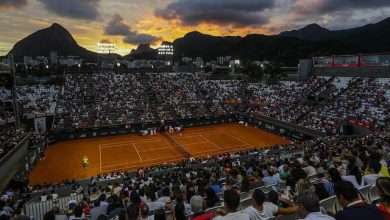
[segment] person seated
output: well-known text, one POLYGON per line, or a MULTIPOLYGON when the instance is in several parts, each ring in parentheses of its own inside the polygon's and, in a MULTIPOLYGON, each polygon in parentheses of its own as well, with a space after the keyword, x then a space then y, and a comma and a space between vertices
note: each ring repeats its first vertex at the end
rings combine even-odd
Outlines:
POLYGON ((197 195, 196 195, 191 197, 190 202, 192 209, 194 213, 191 219, 194 220, 208 220, 214 218, 215 214, 216 213, 211 212, 209 213, 205 213, 205 202, 204 200, 201 196, 197 195))
POLYGON ((310 190, 306 190, 301 193, 297 196, 297 200, 296 202, 298 205, 297 214, 299 218, 299 219, 306 220, 334 220, 334 218, 328 215, 324 214, 320 212, 320 207, 319 198, 314 192, 310 190))
POLYGON ((375 161, 371 161, 369 164, 368 169, 370 173, 371 174, 367 174, 362 177, 362 182, 361 184, 362 186, 367 185, 374 185, 376 181, 377 178, 383 176, 380 172, 381 168, 381 164, 379 162, 375 161))
POLYGON ((386 220, 385 216, 373 205, 365 203, 359 197, 358 191, 351 182, 347 181, 342 181, 335 183, 334 188, 337 199, 339 203, 343 208, 343 210, 338 211, 335 216, 336 220, 356 220, 360 219, 377 220, 386 220))
POLYGON ((237 211, 238 208, 240 204, 240 198, 239 194, 235 191, 231 190, 228 190, 224 192, 224 198, 225 210, 217 210, 217 216, 213 219, 216 220, 233 220, 237 219, 244 220, 250 220, 250 218, 248 214, 243 212, 237 211))
POLYGON ((379 204, 377 206, 378 209, 385 215, 386 219, 386 220, 390 220, 390 178, 388 177, 378 177, 376 181, 376 187, 378 194, 378 195, 381 199, 379 204))
POLYGON ((297 207, 281 208, 274 204, 269 202, 265 202, 265 196, 264 192, 260 189, 256 189, 253 193, 252 198, 252 206, 249 207, 244 210, 244 214, 245 213, 249 215, 251 220, 264 220, 269 219, 275 216, 280 214, 284 215, 293 214, 297 209, 297 207))

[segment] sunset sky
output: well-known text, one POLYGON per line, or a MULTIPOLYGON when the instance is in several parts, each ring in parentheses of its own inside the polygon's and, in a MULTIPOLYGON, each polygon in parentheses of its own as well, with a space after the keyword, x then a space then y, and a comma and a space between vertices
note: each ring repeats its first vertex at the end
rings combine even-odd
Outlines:
POLYGON ((48 27, 55 22, 60 24, 69 30, 79 44, 89 50, 96 51, 96 43, 103 41, 109 41, 117 44, 117 53, 124 55, 128 53, 140 43, 150 43, 156 46, 164 40, 171 41, 193 30, 214 35, 239 35, 243 36, 249 33, 270 34, 276 34, 282 31, 300 28, 311 23, 317 23, 329 29, 344 29, 380 21, 390 16, 390 0, 0 0, 0 55, 6 54, 16 42, 37 30, 48 27))

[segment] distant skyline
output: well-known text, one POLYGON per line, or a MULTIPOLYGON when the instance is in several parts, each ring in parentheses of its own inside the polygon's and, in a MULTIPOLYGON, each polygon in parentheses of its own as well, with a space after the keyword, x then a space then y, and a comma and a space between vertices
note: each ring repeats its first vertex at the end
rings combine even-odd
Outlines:
POLYGON ((102 41, 115 43, 119 54, 126 55, 140 43, 150 43, 155 46, 165 40, 170 41, 183 36, 188 32, 197 31, 208 34, 225 36, 230 35, 237 35, 244 36, 250 33, 267 34, 277 34, 283 31, 301 28, 311 23, 316 23, 331 30, 346 29, 380 21, 390 16, 390 0, 384 0, 115 0, 0 0, 0 55, 6 55, 16 42, 36 31, 48 27, 53 23, 59 23, 71 32, 78 44, 92 51, 96 51, 96 44, 102 41))

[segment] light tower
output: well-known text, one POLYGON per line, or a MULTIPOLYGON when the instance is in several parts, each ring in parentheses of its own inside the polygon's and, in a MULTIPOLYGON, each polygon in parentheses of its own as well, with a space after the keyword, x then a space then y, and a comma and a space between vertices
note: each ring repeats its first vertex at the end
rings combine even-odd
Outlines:
POLYGON ((110 54, 116 53, 115 52, 116 45, 112 43, 109 43, 101 42, 97 44, 98 63, 98 67, 99 69, 100 65, 101 58, 108 58, 110 54))

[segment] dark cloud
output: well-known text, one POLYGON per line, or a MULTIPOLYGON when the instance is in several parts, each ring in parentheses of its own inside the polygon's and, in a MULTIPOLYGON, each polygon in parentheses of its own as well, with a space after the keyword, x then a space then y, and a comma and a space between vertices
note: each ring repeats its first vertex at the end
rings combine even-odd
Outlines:
POLYGON ((383 7, 390 6, 390 0, 315 0, 311 1, 305 0, 295 0, 295 4, 294 11, 298 14, 312 15, 313 14, 326 14, 338 11, 348 10, 367 9, 377 9, 383 7))
POLYGON ((136 45, 139 44, 143 44, 147 43, 150 44, 154 44, 160 41, 162 41, 162 38, 147 34, 133 34, 131 35, 127 35, 123 40, 123 42, 130 44, 136 45))
POLYGON ((119 14, 115 14, 108 22, 106 26, 105 27, 105 31, 104 31, 106 35, 119 35, 124 36, 123 41, 124 43, 133 44, 135 45, 138 44, 146 43, 153 44, 161 40, 162 40, 162 38, 147 34, 139 33, 137 31, 133 31, 129 24, 127 24, 125 20, 119 14))
POLYGON ((115 14, 112 18, 107 24, 105 28, 105 34, 110 35, 125 35, 134 34, 131 30, 131 28, 119 14, 115 14))
POLYGON ((27 4, 27 0, 0 0, 0 9, 5 8, 20 8, 26 5, 27 4))
POLYGON ((220 25, 227 25, 236 27, 259 26, 268 23, 269 19, 266 13, 267 9, 272 9, 275 5, 275 0, 176 0, 176 1, 161 9, 156 9, 154 14, 157 16, 167 20, 179 20, 182 25, 196 25, 202 23, 210 23, 220 25))
POLYGON ((70 18, 79 19, 92 20, 96 19, 99 15, 99 10, 98 12, 99 4, 100 0, 38 0, 44 4, 45 8, 49 11, 58 15, 70 18))

